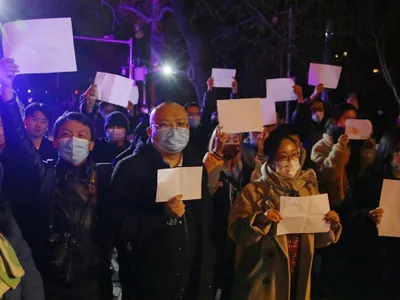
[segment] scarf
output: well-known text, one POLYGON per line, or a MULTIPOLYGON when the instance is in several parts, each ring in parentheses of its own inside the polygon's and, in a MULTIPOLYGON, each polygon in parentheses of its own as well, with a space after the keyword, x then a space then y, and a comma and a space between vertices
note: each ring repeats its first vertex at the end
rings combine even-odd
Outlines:
POLYGON ((2 298, 7 291, 11 289, 16 289, 16 288, 20 282, 22 277, 25 273, 14 250, 5 237, 0 233, 0 298, 2 298))
POLYGON ((266 198, 271 202, 275 209, 279 210, 280 206, 280 196, 287 196, 298 197, 314 195, 318 194, 318 183, 317 178, 315 172, 311 169, 305 170, 307 171, 299 170, 294 177, 285 177, 280 175, 274 170, 265 163, 262 169, 262 177, 260 180, 261 185, 265 192, 266 198))

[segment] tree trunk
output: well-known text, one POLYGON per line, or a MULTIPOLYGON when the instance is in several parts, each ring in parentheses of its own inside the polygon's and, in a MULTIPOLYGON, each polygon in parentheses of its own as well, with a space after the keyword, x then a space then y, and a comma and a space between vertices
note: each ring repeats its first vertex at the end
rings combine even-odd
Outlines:
POLYGON ((189 54, 189 59, 188 78, 192 83, 197 95, 197 102, 200 103, 206 90, 206 83, 208 78, 210 77, 212 65, 212 58, 209 45, 208 44, 208 40, 205 36, 205 32, 197 32, 192 29, 190 20, 193 9, 193 7, 189 1, 185 0, 170 0, 171 5, 173 10, 178 27, 185 38, 188 52, 189 54))

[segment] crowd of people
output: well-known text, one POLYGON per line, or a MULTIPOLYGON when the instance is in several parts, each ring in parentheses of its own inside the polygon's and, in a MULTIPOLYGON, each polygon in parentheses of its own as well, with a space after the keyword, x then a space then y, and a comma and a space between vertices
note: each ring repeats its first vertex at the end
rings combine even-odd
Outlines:
MULTIPOLYGON (((345 134, 346 120, 358 118, 358 102, 354 96, 330 110, 320 96, 324 89, 321 83, 310 97, 304 98, 301 86, 292 87, 298 99, 296 109, 288 125, 283 111, 277 109, 277 124, 265 126, 262 132, 227 134, 218 123, 216 90, 210 77, 202 106, 194 102, 183 106, 169 101, 149 110, 142 105, 137 116, 127 113, 134 107, 122 108, 98 100, 97 86, 92 84, 81 98, 80 112, 67 112, 55 120, 52 141, 46 137, 52 116, 51 108, 40 103, 29 104, 21 115, 21 106, 13 87, 13 81, 18 71, 17 62, 7 58, 0 60, 0 82, 2 89, 0 108, 1 125, 0 130, 0 298, 18 300, 88 300, 113 299, 111 258, 116 249, 123 299, 130 300, 208 300, 221 299, 225 300, 400 299, 396 278, 400 263, 397 254, 399 239, 378 237, 377 225, 386 217, 379 205, 383 179, 400 180, 400 128, 393 124, 378 141, 374 136, 364 141, 353 141, 345 134), (331 210, 326 212, 324 219, 330 225, 329 232, 277 235, 277 225, 283 218, 280 212, 281 196, 299 197, 316 195, 328 193, 331 210), (200 199, 183 202, 183 194, 178 194, 162 203, 156 202, 158 170, 182 167, 203 167, 200 199)), ((233 80, 231 98, 238 98, 238 82, 233 80)))

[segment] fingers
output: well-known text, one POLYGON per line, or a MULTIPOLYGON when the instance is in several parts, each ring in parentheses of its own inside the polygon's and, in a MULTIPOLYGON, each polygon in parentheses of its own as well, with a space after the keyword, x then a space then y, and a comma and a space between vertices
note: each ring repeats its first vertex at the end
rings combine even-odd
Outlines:
POLYGON ((171 216, 180 218, 181 217, 185 214, 185 205, 182 200, 183 196, 182 194, 178 194, 178 195, 172 198, 167 202, 167 206, 169 213, 171 216))
POLYGON ((278 211, 274 209, 269 209, 266 214, 266 216, 268 220, 273 222, 278 223, 283 219, 279 211, 278 211))
POLYGON ((327 222, 333 222, 337 223, 340 222, 340 219, 338 214, 334 211, 330 211, 325 215, 324 220, 327 222))

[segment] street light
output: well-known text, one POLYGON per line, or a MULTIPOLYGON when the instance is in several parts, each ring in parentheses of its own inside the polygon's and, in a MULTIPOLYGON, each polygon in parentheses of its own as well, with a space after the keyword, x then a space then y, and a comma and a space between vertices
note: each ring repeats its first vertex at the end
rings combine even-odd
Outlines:
POLYGON ((343 52, 343 56, 346 57, 348 56, 348 52, 343 52))
POLYGON ((173 72, 172 68, 170 67, 172 66, 167 65, 163 67, 162 70, 163 74, 167 75, 171 75, 173 72))
POLYGON ((376 73, 374 74, 379 73, 379 69, 373 69, 373 73, 376 73))

